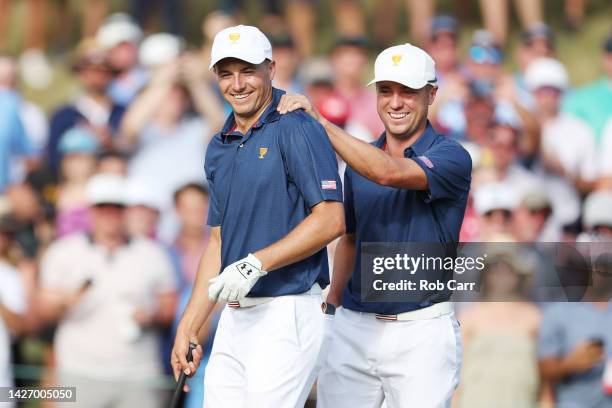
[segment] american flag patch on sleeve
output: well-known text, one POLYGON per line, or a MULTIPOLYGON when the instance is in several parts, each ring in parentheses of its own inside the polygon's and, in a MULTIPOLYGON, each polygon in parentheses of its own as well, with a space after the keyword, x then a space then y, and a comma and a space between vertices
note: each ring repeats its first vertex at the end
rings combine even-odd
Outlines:
POLYGON ((334 180, 322 180, 321 183, 321 188, 324 190, 336 190, 337 188, 336 181, 334 180))
POLYGON ((426 165, 430 169, 434 167, 434 165, 432 162, 428 157, 424 156, 418 156, 417 159, 418 159, 426 165))

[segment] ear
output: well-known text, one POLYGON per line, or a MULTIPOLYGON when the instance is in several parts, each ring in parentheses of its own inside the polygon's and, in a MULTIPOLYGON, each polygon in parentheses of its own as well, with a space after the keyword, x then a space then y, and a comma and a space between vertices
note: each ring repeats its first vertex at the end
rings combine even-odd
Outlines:
POLYGON ((431 105, 432 105, 435 99, 435 97, 437 93, 438 87, 436 86, 430 86, 431 89, 429 91, 428 100, 428 104, 431 105))
POLYGON ((276 70, 275 61, 273 60, 268 63, 268 72, 270 80, 272 81, 274 78, 276 70))

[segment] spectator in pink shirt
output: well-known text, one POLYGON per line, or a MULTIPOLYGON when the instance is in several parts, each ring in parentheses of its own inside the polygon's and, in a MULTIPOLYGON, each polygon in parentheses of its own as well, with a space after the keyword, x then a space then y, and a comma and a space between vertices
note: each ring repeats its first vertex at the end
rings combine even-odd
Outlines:
POLYGON ((364 126, 374 135, 379 135, 384 129, 376 110, 376 96, 374 91, 363 86, 363 81, 368 65, 368 53, 367 40, 363 37, 341 37, 336 42, 331 54, 331 60, 335 75, 335 84, 337 91, 351 103, 351 119, 364 126))

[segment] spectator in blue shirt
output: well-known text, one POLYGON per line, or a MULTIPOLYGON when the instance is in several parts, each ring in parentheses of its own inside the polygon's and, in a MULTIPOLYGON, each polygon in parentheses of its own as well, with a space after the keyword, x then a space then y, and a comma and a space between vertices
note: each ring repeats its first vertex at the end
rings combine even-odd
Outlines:
POLYGON ((612 308, 607 300, 599 302, 563 302, 553 304, 545 308, 539 336, 538 351, 540 372, 543 378, 553 383, 556 407, 563 408, 581 407, 586 408, 602 408, 612 406, 612 395, 604 393, 603 379, 606 360, 612 360, 612 308))
POLYGON ((20 159, 28 156, 34 153, 29 140, 26 134, 19 114, 20 104, 20 100, 18 96, 14 91, 6 89, 0 89, 0 193, 4 192, 9 185, 18 180, 12 180, 11 173, 11 166, 15 159, 20 159))
POLYGON ((235 26, 220 31, 213 42, 210 68, 214 69, 222 94, 233 110, 222 130, 213 137, 206 151, 205 169, 210 191, 208 222, 211 228, 211 237, 200 264, 191 298, 178 328, 172 360, 176 376, 182 369, 192 375, 203 355, 200 346, 194 354, 194 364, 188 364, 185 359, 189 341, 199 343, 198 334, 202 325, 210 315, 216 302, 228 302, 221 315, 204 380, 206 406, 252 406, 256 407, 303 406, 317 374, 321 356, 325 353, 324 316, 320 309, 322 288, 329 284, 326 245, 344 232, 341 185, 334 152, 323 128, 304 111, 282 116, 276 111, 283 92, 271 86, 276 69, 269 40, 254 26, 235 26))
MULTIPOLYGON (((319 377, 317 407, 379 407, 385 400, 388 407, 432 407, 449 406, 458 379, 461 362, 461 348, 458 324, 449 301, 450 294, 446 289, 415 292, 401 301, 364 301, 364 294, 372 290, 364 284, 362 270, 362 243, 397 243, 410 242, 439 243, 442 248, 456 248, 471 182, 471 160, 466 150, 453 140, 437 134, 427 120, 428 109, 435 99, 437 88, 434 60, 422 50, 409 44, 387 48, 377 58, 375 64, 375 78, 370 84, 376 84, 378 114, 386 129, 377 142, 369 144, 352 137, 320 116, 304 96, 286 96, 279 109, 282 114, 302 107, 323 125, 335 150, 347 164, 345 175, 345 199, 346 233, 339 241, 335 255, 334 274, 326 304, 343 307, 337 311, 333 328, 333 338, 327 359, 319 377)), ((433 275, 425 275, 421 273, 420 277, 430 281, 433 275)), ((426 271, 442 279, 437 271, 426 271)), ((387 292, 385 300, 393 296, 387 292)))

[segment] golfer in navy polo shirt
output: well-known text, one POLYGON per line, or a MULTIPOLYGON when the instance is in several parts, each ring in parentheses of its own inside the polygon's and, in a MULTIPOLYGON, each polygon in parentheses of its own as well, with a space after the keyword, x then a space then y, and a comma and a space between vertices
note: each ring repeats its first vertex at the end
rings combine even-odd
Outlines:
POLYGON ((201 348, 195 349, 193 365, 184 360, 190 341, 198 344, 198 333, 211 312, 215 302, 228 302, 220 318, 205 376, 204 402, 206 407, 303 407, 316 376, 324 349, 324 316, 321 310, 321 290, 329 284, 326 245, 345 231, 341 187, 334 151, 323 127, 304 111, 281 116, 276 108, 284 92, 271 87, 275 69, 270 42, 256 27, 236 26, 219 31, 213 42, 210 67, 216 75, 221 92, 233 109, 222 130, 214 136, 207 148, 205 170, 210 190, 210 205, 208 223, 211 227, 211 240, 202 258, 190 301, 178 327, 172 359, 176 376, 182 370, 192 375, 201 359, 201 348))
POLYGON ((320 116, 305 97, 298 95, 284 96, 278 110, 283 113, 303 108, 324 126, 336 151, 347 163, 344 186, 345 192, 346 233, 340 240, 336 250, 332 283, 327 302, 336 306, 343 305, 336 312, 331 345, 327 359, 319 377, 317 406, 339 408, 380 407, 384 402, 388 408, 420 407, 429 408, 450 406, 453 392, 457 385, 461 362, 461 349, 459 329, 449 298, 450 292, 443 290, 424 291, 421 301, 391 302, 363 302, 362 297, 361 276, 361 243, 414 242, 439 243, 446 247, 456 247, 467 201, 471 179, 471 160, 467 152, 456 142, 436 133, 427 119, 428 107, 433 103, 437 90, 434 62, 426 52, 409 44, 387 48, 376 58, 374 83, 377 91, 377 110, 386 130, 377 141, 370 145, 352 137, 320 116))

